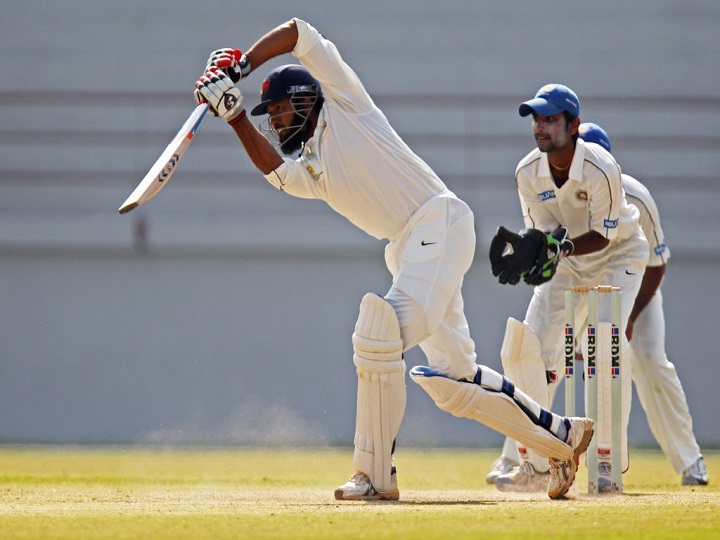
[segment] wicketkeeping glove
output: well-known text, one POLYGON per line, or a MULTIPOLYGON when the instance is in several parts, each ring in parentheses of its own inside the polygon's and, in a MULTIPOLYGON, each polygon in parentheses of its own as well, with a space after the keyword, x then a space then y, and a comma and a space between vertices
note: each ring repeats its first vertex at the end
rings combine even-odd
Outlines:
POLYGON ((245 109, 242 107, 243 97, 239 89, 237 89, 229 77, 219 69, 215 67, 199 78, 195 85, 196 89, 194 95, 197 103, 207 102, 212 113, 217 116, 221 117, 231 124, 241 119, 245 113, 245 109))
POLYGON ((248 75, 252 70, 249 60, 239 49, 223 48, 212 52, 206 64, 205 71, 209 71, 213 67, 217 67, 223 70, 231 79, 235 83, 248 75))
POLYGON ((540 252, 546 244, 545 234, 541 231, 534 229, 522 229, 519 234, 500 226, 491 242, 489 256, 493 275, 498 278, 499 283, 514 285, 535 266, 540 252))
POLYGON ((560 227, 546 236, 544 249, 540 250, 536 264, 528 273, 523 276, 525 283, 535 286, 540 285, 550 280, 556 272, 558 264, 562 258, 570 255, 574 249, 574 245, 567 237, 568 233, 566 228, 560 227))

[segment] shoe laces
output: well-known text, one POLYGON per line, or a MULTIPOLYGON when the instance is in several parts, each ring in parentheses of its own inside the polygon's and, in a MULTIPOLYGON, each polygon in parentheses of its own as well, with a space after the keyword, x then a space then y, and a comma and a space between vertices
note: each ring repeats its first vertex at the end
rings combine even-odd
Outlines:
POLYGON ((354 483, 357 484, 362 481, 363 482, 369 483, 369 479, 365 473, 359 472, 355 474, 349 479, 354 483))
POLYGON ((551 466, 549 470, 551 480, 556 482, 558 477, 562 478, 566 476, 566 472, 567 468, 571 461, 565 461, 560 459, 554 458, 550 458, 551 466))

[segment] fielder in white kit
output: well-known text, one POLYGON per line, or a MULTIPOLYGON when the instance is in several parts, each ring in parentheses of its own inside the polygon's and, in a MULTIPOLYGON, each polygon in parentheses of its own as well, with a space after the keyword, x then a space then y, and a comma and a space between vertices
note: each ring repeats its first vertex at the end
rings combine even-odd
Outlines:
MULTIPOLYGON (((674 365, 668 360, 665 349, 665 323, 661 287, 670 253, 666 243, 657 206, 647 187, 631 176, 622 174, 623 185, 628 202, 635 205, 640 213, 640 224, 649 243, 649 259, 638 295, 629 318, 626 332, 633 355, 633 379, 640 402, 645 411, 650 429, 665 455, 676 472, 681 475, 681 485, 707 485, 710 479, 693 431, 693 423, 683 388, 674 365)), ((610 139, 604 129, 593 123, 582 123, 579 129, 580 138, 588 142, 597 143, 611 153, 610 139)))
POLYGON ((196 83, 195 100, 208 102, 212 111, 230 124, 254 164, 274 187, 296 197, 321 199, 362 230, 379 239, 387 239, 385 258, 393 282, 385 297, 370 293, 363 297, 353 337, 354 363, 358 377, 354 464, 355 474, 333 494, 340 500, 398 500, 397 473, 393 464, 394 446, 406 406, 404 351, 419 345, 428 358, 429 367, 417 366, 409 374, 442 409, 455 415, 474 419, 521 441, 543 456, 552 473, 546 487, 550 498, 561 498, 572 484, 580 456, 592 438, 593 424, 590 419, 562 417, 542 408, 502 375, 478 363, 464 312, 461 285, 473 259, 475 239, 473 214, 465 203, 457 198, 427 165, 407 147, 375 105, 353 70, 343 61, 335 45, 302 20, 293 19, 264 34, 244 55, 237 49, 221 49, 211 54, 205 73, 196 83), (302 65, 284 65, 269 72, 262 86, 261 103, 252 110, 253 115, 268 114, 269 129, 276 135, 284 158, 246 116, 241 92, 234 84, 267 60, 291 52, 302 65))
MULTIPOLYGON (((532 115, 532 128, 538 146, 520 161, 516 169, 516 181, 526 229, 519 235, 527 239, 527 231, 547 233, 548 256, 542 248, 540 258, 532 269, 521 269, 512 277, 497 272, 498 259, 490 246, 494 272, 501 282, 514 284, 521 278, 535 288, 523 322, 509 318, 501 354, 504 373, 543 407, 550 407, 555 392, 564 355, 564 292, 571 287, 607 285, 619 287, 622 293, 622 328, 627 324, 648 258, 648 244, 639 226, 639 211, 624 198, 620 169, 611 154, 596 145, 586 144, 577 137, 580 120, 580 103, 576 94, 565 85, 549 84, 539 89, 534 98, 520 105, 519 112, 522 117, 532 115)), ((508 472, 493 476, 495 486, 502 491, 537 491, 546 483, 549 474, 546 461, 519 441, 520 464, 508 472)), ((597 435, 601 491, 604 478, 609 484, 611 437, 609 407, 600 402, 597 435)), ((623 471, 628 467, 627 444, 627 427, 630 409, 631 381, 627 375, 623 380, 623 404, 622 455, 623 471)), ((576 316, 581 322, 587 315, 587 295, 577 295, 576 316)), ((599 315, 601 323, 610 321, 610 305, 601 302, 599 315)), ((500 229, 492 244, 501 244, 507 239, 500 229)), ((630 374, 630 362, 625 361, 624 374, 630 374)), ((628 350, 628 342, 623 338, 623 352, 628 350)))

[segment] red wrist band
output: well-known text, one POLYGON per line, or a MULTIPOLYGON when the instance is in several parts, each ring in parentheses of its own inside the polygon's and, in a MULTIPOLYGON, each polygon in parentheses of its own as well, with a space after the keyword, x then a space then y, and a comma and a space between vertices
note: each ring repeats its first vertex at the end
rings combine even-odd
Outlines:
POLYGON ((238 122, 244 117, 246 116, 246 111, 244 108, 237 117, 236 117, 227 123, 230 125, 233 125, 238 122))

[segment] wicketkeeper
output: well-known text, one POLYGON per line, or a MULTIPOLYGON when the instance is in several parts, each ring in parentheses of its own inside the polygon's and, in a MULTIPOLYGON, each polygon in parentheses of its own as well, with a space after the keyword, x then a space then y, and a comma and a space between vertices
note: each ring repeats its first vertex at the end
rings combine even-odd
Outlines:
MULTIPOLYGON (((639 211, 625 200, 620 168, 610 153, 595 145, 587 145, 579 139, 580 103, 576 93, 562 84, 549 84, 539 89, 534 98, 519 105, 520 117, 530 116, 537 146, 518 163, 515 175, 525 227, 518 235, 500 228, 491 245, 492 270, 501 283, 515 284, 522 280, 535 288, 523 322, 509 318, 501 353, 504 373, 542 406, 549 407, 555 392, 564 353, 564 293, 567 288, 609 285, 619 287, 622 293, 622 329, 626 326, 647 263, 648 245, 639 224, 639 211)), ((520 441, 518 445, 519 464, 511 469, 507 456, 496 461, 489 477, 500 491, 538 491, 544 486, 550 473, 546 461, 520 441)), ((611 448, 610 405, 600 402, 596 428, 599 458, 599 492, 611 489, 611 448)), ((623 376, 622 470, 628 468, 627 431, 630 409, 631 377, 623 376)), ((587 313, 587 297, 577 297, 576 318, 583 322, 587 313)), ((610 305, 601 305, 599 316, 601 323, 610 321, 610 305)), ((629 345, 623 335, 623 359, 629 358, 629 345)), ((623 364, 624 374, 631 374, 630 361, 623 364)), ((600 361, 610 355, 597 355, 600 361)))

